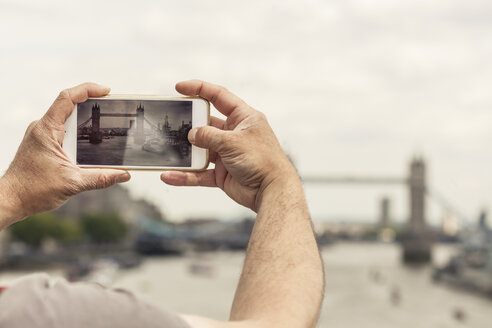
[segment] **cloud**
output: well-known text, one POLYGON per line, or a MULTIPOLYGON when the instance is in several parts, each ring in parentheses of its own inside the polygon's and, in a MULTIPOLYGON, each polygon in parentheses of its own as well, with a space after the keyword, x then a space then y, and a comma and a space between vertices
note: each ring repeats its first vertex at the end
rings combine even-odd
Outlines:
MULTIPOLYGON (((471 217, 483 206, 492 207, 492 178, 489 173, 492 162, 490 148, 492 133, 488 126, 492 119, 492 97, 488 89, 492 83, 491 40, 491 2, 433 1, 320 1, 215 1, 167 2, 75 1, 68 3, 54 0, 41 4, 35 1, 5 1, 0 4, 0 72, 4 119, 0 125, 1 147, 5 154, 0 161, 0 167, 6 168, 29 121, 40 117, 61 89, 88 80, 109 84, 116 93, 150 93, 173 94, 175 81, 190 78, 201 78, 223 84, 267 115, 282 143, 296 161, 302 173, 345 174, 405 174, 408 160, 416 150, 423 152, 430 161, 430 181, 471 217)), ((137 174, 129 185, 133 193, 152 199, 177 219, 201 213, 214 213, 231 217, 244 213, 229 201, 218 211, 216 204, 225 200, 219 193, 206 190, 164 188, 159 180, 137 174), (197 206, 186 206, 191 196, 197 206)), ((346 193, 317 189, 308 193, 313 217, 317 219, 339 215, 357 217, 372 216, 381 193, 390 192, 398 205, 395 216, 406 217, 406 193, 387 190, 346 193)), ((429 215, 438 219, 442 209, 433 206, 429 215)))

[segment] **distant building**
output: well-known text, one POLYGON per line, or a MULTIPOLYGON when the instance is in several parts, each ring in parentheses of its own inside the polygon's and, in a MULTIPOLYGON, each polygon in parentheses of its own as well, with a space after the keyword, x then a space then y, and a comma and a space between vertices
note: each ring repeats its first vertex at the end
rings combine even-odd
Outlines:
POLYGON ((467 237, 465 241, 465 250, 472 251, 477 251, 486 253, 490 251, 490 255, 492 258, 492 230, 489 228, 487 220, 487 214, 484 210, 480 214, 477 226, 467 237))

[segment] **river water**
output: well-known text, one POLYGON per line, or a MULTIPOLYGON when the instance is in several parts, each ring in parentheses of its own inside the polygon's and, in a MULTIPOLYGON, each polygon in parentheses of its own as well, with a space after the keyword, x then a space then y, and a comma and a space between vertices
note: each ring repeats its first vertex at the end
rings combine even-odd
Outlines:
MULTIPOLYGON (((379 244, 338 244, 322 250, 326 275, 326 294, 318 327, 434 327, 492 327, 492 300, 476 294, 431 282, 431 266, 409 269, 400 262, 400 250, 397 245, 379 244), (395 298, 395 290, 399 297, 399 304, 390 301, 395 298), (455 318, 461 312, 461 321, 455 318)), ((136 271, 128 271, 121 273, 115 282, 116 286, 127 288, 153 303, 183 313, 190 313, 208 316, 218 319, 227 319, 244 256, 240 253, 220 252, 184 258, 150 258, 136 271), (192 266, 204 268, 202 274, 192 274, 192 266)), ((453 252, 453 248, 445 246, 437 246, 434 252, 434 263, 444 263, 453 252)))
MULTIPOLYGON (((78 140, 77 145, 77 160, 79 164, 94 165, 116 165, 137 166, 141 165, 148 166, 191 166, 191 145, 187 146, 187 153, 180 152, 179 146, 167 146, 157 143, 153 143, 153 140, 160 140, 154 136, 147 136, 148 143, 144 146, 135 142, 133 136, 114 136, 112 137, 103 139, 101 143, 97 144, 92 144, 87 140, 78 140)), ((162 138, 161 143, 166 142, 162 138)))
MULTIPOLYGON (((340 243, 322 249, 326 275, 326 285, 325 298, 318 327, 397 327, 401 328, 430 327, 492 327, 492 300, 471 292, 432 282, 431 277, 432 267, 408 268, 400 262, 400 250, 397 245, 385 244, 364 244, 340 243)), ((154 257, 146 259, 138 268, 121 271, 116 275, 112 285, 130 290, 147 301, 174 311, 207 316, 221 320, 227 319, 244 258, 244 252, 215 252, 179 257, 154 257)), ((451 246, 435 246, 434 255, 435 264, 442 264, 455 252, 451 246)), ((0 283, 7 282, 20 274, 4 272, 0 274, 0 283)))

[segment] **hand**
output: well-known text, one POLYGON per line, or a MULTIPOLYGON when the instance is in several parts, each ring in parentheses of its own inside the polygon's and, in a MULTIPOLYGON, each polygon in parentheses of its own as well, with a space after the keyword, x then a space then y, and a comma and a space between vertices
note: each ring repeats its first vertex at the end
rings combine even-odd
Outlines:
POLYGON ((298 179, 296 172, 281 148, 273 132, 266 119, 265 115, 249 106, 243 101, 223 87, 200 81, 193 80, 176 84, 176 90, 185 95, 198 95, 210 101, 223 114, 228 118, 224 120, 211 116, 211 125, 192 129, 189 133, 188 138, 193 145, 210 150, 210 160, 215 164, 215 168, 200 172, 184 172, 172 171, 161 173, 161 179, 167 184, 179 186, 199 186, 218 187, 225 191, 227 195, 240 204, 257 211, 261 200, 261 196, 266 187, 274 181, 289 176, 294 176, 298 179))
POLYGON ((1 209, 0 218, 0 227, 13 223, 33 214, 54 209, 60 206, 70 197, 83 191, 108 187, 116 183, 128 181, 130 177, 129 173, 121 170, 101 169, 82 169, 73 164, 62 149, 62 144, 65 133, 64 123, 72 112, 76 103, 84 102, 88 97, 97 97, 106 95, 111 89, 92 83, 85 83, 70 89, 62 91, 45 115, 38 121, 32 122, 28 127, 22 142, 13 161, 5 174, 0 180, 1 209))

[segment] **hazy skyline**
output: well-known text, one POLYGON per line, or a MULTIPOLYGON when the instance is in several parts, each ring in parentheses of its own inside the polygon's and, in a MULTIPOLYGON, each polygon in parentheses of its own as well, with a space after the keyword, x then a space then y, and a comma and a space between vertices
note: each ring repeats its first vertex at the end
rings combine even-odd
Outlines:
MULTIPOLYGON (((489 90, 492 83, 492 5, 491 1, 339 0, 273 1, 269 0, 231 1, 80 1, 0 0, 0 86, 2 91, 3 117, 0 129, 2 155, 0 169, 5 170, 12 159, 29 122, 42 116, 62 89, 86 81, 95 81, 112 87, 112 92, 175 95, 174 82, 196 77, 224 85, 267 115, 285 150, 293 159, 301 174, 403 176, 407 174, 409 160, 415 154, 422 154, 429 162, 429 183, 471 219, 484 207, 492 210, 492 155, 489 150, 492 140, 492 95, 489 90)), ((202 216, 238 217, 251 212, 236 205, 218 190, 168 187, 159 180, 159 173, 135 173, 127 186, 133 195, 146 198, 157 204, 171 220, 202 216)), ((404 187, 334 186, 306 186, 308 201, 314 220, 339 217, 350 219, 376 219, 379 199, 383 194, 392 198, 392 215, 403 219, 407 212, 407 195, 404 187)), ((433 203, 428 213, 437 223, 444 210, 433 203)))

